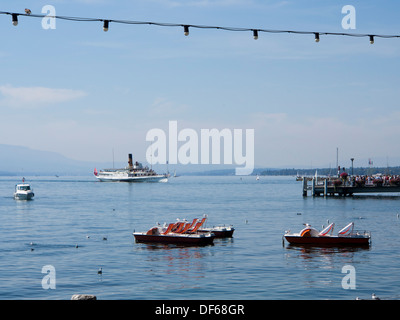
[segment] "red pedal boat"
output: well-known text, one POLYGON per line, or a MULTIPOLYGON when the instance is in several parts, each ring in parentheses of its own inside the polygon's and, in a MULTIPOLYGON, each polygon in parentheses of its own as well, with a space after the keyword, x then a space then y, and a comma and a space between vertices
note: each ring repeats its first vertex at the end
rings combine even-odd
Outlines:
POLYGON ((305 228, 298 233, 290 233, 290 231, 285 233, 284 237, 290 244, 313 245, 333 245, 348 246, 369 245, 370 243, 371 235, 369 231, 354 230, 354 223, 352 222, 345 227, 339 231, 337 235, 333 235, 334 222, 330 224, 321 231, 319 231, 307 224, 305 228))
POLYGON ((214 233, 208 232, 198 232, 198 230, 205 222, 206 218, 204 218, 198 222, 198 219, 194 219, 191 223, 183 222, 170 223, 168 226, 163 227, 158 225, 153 227, 146 232, 140 233, 133 232, 136 242, 149 243, 163 243, 167 244, 190 245, 205 245, 212 244, 215 237, 214 233))

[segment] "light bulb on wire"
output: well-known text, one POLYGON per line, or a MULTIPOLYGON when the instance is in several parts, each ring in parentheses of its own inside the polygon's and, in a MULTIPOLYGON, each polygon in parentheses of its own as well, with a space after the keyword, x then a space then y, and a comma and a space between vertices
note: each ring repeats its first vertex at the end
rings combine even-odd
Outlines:
POLYGON ((374 36, 372 35, 369 36, 370 42, 370 44, 374 44, 374 36))
POLYGON ((258 30, 253 30, 253 36, 254 40, 257 40, 258 38, 258 30))
POLYGON ((103 27, 104 32, 107 32, 109 28, 109 20, 104 20, 103 27))
POLYGON ((187 36, 189 35, 189 26, 188 25, 184 25, 184 35, 187 36))
POLYGON ((12 16, 12 24, 15 26, 19 25, 18 24, 18 15, 13 13, 12 16))

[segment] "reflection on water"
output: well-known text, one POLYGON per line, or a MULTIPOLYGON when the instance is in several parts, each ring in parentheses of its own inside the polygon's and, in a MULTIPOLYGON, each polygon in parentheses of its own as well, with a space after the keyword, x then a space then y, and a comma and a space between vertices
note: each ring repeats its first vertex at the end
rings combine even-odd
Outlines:
MULTIPOLYGON (((228 249, 234 242, 234 238, 218 238, 214 240, 214 245, 204 246, 186 246, 170 244, 161 244, 135 243, 135 251, 140 252, 145 268, 144 272, 147 279, 160 279, 156 282, 147 284, 147 289, 156 291, 163 290, 169 291, 180 290, 204 290, 204 283, 209 275, 207 270, 214 267, 214 265, 221 263, 216 255, 216 251, 220 251, 223 248, 228 249), (216 247, 221 248, 216 250, 216 247)), ((231 256, 229 250, 224 256, 231 256)))
POLYGON ((203 250, 205 247, 187 246, 182 246, 167 244, 137 244, 137 250, 141 251, 145 263, 147 267, 145 270, 149 278, 160 278, 159 282, 148 285, 150 290, 168 290, 195 289, 199 287, 199 281, 205 278, 207 266, 206 258, 209 253, 203 250), (168 277, 170 281, 164 281, 164 277, 168 277))
MULTIPOLYGON (((341 282, 343 277, 342 268, 346 265, 357 265, 361 262, 366 262, 369 260, 361 253, 371 251, 368 246, 364 247, 324 246, 309 246, 288 244, 285 248, 285 256, 287 263, 291 266, 292 270, 295 275, 297 288, 307 288, 311 290, 317 289, 321 290, 324 288, 329 291, 337 290, 341 288, 341 282)), ((318 298, 318 295, 312 298, 318 298)), ((341 293, 337 291, 336 294, 341 293)), ((342 293, 344 293, 343 288, 342 293)))
POLYGON ((286 255, 287 259, 291 259, 292 258, 297 259, 301 258, 296 262, 302 261, 305 267, 310 267, 314 266, 314 262, 319 262, 315 266, 319 267, 328 268, 337 268, 338 262, 341 261, 347 261, 347 263, 351 263, 354 259, 356 253, 363 251, 369 251, 371 247, 367 246, 350 247, 340 246, 312 246, 296 245, 290 244, 285 247, 288 251, 286 255), (324 263, 321 265, 320 263, 324 263))
POLYGON ((391 195, 385 194, 387 195, 378 194, 374 194, 376 195, 353 195, 352 199, 357 200, 400 200, 400 195, 396 195, 390 194, 391 195))
POLYGON ((336 259, 344 259, 348 261, 352 261, 356 253, 362 251, 369 251, 371 247, 367 246, 356 246, 352 247, 342 246, 310 246, 289 244, 285 247, 289 251, 286 256, 288 259, 293 257, 302 259, 305 261, 320 260, 324 260, 324 263, 331 264, 332 268, 335 267, 336 259))
POLYGON ((286 247, 286 249, 291 250, 295 250, 300 251, 307 254, 314 254, 312 253, 321 254, 331 254, 340 253, 355 252, 363 250, 368 250, 371 248, 368 246, 350 246, 328 245, 324 246, 320 245, 319 246, 313 245, 290 244, 289 244, 286 247))
POLYGON ((286 247, 287 252, 286 255, 286 259, 296 259, 296 263, 303 265, 303 267, 307 269, 318 268, 337 268, 339 264, 353 263, 357 253, 364 251, 365 252, 371 250, 369 246, 350 247, 340 246, 309 246, 288 244, 286 247))
POLYGON ((167 265, 172 265, 179 261, 178 267, 180 266, 183 268, 189 264, 205 256, 205 252, 201 251, 202 247, 192 246, 182 246, 167 244, 135 244, 138 245, 137 250, 148 251, 148 255, 145 256, 147 261, 152 262, 161 262, 167 265), (152 254, 152 251, 159 251, 160 254, 152 254))

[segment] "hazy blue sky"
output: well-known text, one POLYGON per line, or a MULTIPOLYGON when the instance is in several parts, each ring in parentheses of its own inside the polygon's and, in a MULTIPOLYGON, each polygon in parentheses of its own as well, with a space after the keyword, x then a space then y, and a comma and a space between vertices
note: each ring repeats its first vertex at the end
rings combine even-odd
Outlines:
MULTIPOLYGON (((315 43, 313 35, 276 34, 260 33, 257 42, 250 32, 234 32, 205 29, 190 29, 190 35, 186 37, 181 27, 168 27, 110 24, 108 32, 103 32, 101 22, 75 22, 56 20, 56 30, 44 30, 38 18, 20 16, 18 27, 13 26, 9 15, 0 15, 0 144, 27 146, 37 149, 58 152, 73 159, 93 161, 110 161, 113 148, 116 160, 125 161, 129 152, 137 159, 144 160, 149 142, 145 141, 146 133, 153 128, 162 128, 168 133, 168 121, 178 120, 178 129, 255 129, 255 164, 262 167, 335 165, 337 146, 342 165, 348 166, 353 156, 356 166, 367 166, 365 159, 389 158, 389 165, 399 165, 400 153, 399 143, 400 133, 399 85, 400 81, 400 39, 376 39, 372 46, 366 38, 321 35, 321 42, 315 43)), ((24 12, 25 7, 40 15, 43 5, 54 5, 57 15, 174 23, 289 30, 386 34, 400 34, 400 1, 354 1, 192 0, 87 0, 29 1, 9 0, 1 2, 0 11, 24 12), (342 8, 352 4, 356 10, 356 30, 342 29, 342 8)))

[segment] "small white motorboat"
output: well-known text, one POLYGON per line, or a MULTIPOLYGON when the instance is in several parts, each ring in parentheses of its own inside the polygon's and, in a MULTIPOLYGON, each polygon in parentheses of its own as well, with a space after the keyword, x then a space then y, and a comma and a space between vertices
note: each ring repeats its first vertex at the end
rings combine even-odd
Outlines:
POLYGON ((19 200, 29 200, 33 199, 34 195, 33 189, 31 187, 29 183, 25 183, 25 179, 23 177, 22 183, 15 186, 14 199, 19 200))

